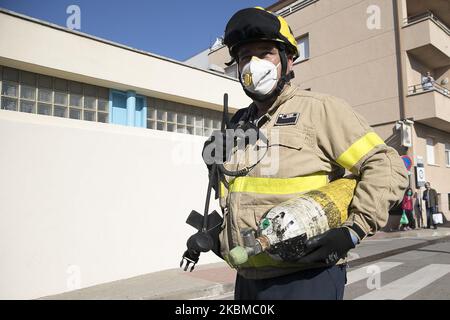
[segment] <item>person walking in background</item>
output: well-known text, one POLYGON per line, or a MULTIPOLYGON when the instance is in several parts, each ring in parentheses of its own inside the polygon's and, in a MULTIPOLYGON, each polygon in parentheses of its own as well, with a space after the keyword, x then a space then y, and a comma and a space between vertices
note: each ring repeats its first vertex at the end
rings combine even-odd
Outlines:
POLYGON ((432 189, 429 182, 426 182, 425 185, 426 190, 424 191, 423 200, 425 200, 425 204, 427 216, 427 228, 428 230, 432 224, 434 229, 437 229, 437 225, 434 223, 433 219, 433 215, 437 212, 436 208, 438 200, 437 198, 437 194, 436 190, 432 189))
POLYGON ((417 192, 415 192, 413 198, 414 207, 414 211, 417 222, 417 228, 419 228, 424 227, 422 213, 422 206, 420 197, 419 197, 417 192))
POLYGON ((402 203, 402 209, 408 220, 408 224, 402 225, 401 224, 400 230, 402 226, 404 226, 403 230, 410 230, 414 228, 415 228, 414 218, 412 213, 413 209, 413 196, 412 189, 408 188, 405 193, 402 203))

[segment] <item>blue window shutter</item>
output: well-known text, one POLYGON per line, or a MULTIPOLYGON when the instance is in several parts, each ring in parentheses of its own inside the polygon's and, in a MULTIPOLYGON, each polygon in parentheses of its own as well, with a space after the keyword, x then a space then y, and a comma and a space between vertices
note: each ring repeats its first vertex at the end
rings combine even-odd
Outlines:
POLYGON ((146 116, 147 118, 146 111, 146 101, 145 97, 141 96, 136 96, 136 100, 135 117, 135 121, 134 125, 137 127, 141 127, 145 128, 146 126, 146 116))
POLYGON ((110 122, 116 124, 127 125, 127 98, 126 94, 123 93, 118 91, 113 91, 112 89, 111 94, 112 109, 111 112, 111 118, 110 122))

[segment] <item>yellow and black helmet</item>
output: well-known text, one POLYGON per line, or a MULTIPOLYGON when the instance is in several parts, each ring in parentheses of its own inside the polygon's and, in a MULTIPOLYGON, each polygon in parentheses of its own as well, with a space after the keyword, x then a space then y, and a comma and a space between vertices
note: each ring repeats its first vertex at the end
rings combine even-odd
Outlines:
POLYGON ((231 18, 227 24, 225 31, 224 39, 223 43, 229 48, 230 54, 235 59, 237 54, 236 49, 242 44, 255 41, 274 41, 285 45, 287 52, 293 54, 295 60, 298 56, 297 42, 289 26, 284 18, 264 9, 261 7, 243 9, 235 13, 231 18))
POLYGON ((292 70, 288 71, 288 55, 293 55, 294 61, 298 56, 297 44, 293 34, 285 19, 275 14, 260 7, 241 9, 233 15, 227 24, 223 42, 229 49, 232 60, 226 65, 231 65, 235 61, 239 62, 237 49, 242 45, 246 43, 258 41, 272 41, 278 44, 279 53, 281 65, 281 75, 275 88, 270 93, 261 96, 247 90, 239 71, 239 79, 246 94, 254 100, 261 101, 267 101, 272 99, 279 95, 287 82, 288 84, 295 76, 292 70))

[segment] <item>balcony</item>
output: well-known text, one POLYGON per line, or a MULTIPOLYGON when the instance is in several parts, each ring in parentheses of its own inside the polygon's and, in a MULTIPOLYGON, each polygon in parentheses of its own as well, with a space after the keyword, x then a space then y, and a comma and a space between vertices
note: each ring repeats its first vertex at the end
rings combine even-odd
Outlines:
POLYGON ((425 12, 430 11, 439 14, 441 19, 446 25, 450 26, 450 4, 448 0, 406 0, 407 12, 408 17, 412 16, 416 16, 425 12))
POLYGON ((403 33, 405 50, 420 62, 432 69, 443 67, 450 64, 450 29, 444 22, 431 11, 427 11, 427 12, 417 15, 409 17, 404 21, 403 33))
POLYGON ((427 88, 420 84, 411 86, 408 89, 406 116, 408 118, 413 118, 415 122, 419 122, 446 132, 450 132, 450 94, 448 89, 441 86, 436 83, 434 83, 427 88))

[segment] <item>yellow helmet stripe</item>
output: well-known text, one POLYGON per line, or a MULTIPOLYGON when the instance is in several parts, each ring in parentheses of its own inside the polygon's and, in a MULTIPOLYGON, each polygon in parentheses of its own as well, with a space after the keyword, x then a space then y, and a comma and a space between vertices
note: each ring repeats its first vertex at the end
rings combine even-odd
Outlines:
POLYGON ((288 25, 286 21, 283 17, 279 16, 277 16, 277 17, 280 22, 280 33, 295 47, 297 47, 297 43, 295 38, 291 32, 288 25))
MULTIPOLYGON (((280 23, 280 31, 279 29, 280 34, 284 36, 294 47, 297 47, 297 43, 295 38, 291 32, 291 31, 288 24, 284 18, 278 15, 277 15, 270 11, 265 9, 265 8, 258 6, 254 8, 259 9, 268 12, 276 16, 278 19, 280 23)), ((278 39, 282 42, 284 42, 284 40, 282 39, 278 39)))

